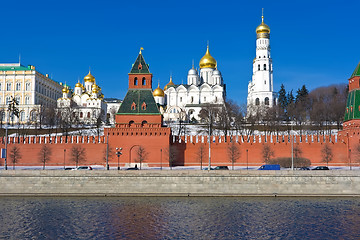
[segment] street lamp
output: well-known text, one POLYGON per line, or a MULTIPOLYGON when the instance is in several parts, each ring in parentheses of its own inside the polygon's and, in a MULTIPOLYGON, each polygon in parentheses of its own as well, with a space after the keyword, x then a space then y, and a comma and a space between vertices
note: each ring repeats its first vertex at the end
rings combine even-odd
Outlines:
POLYGON ((293 157, 294 153, 293 144, 294 139, 293 132, 293 122, 291 125, 291 137, 290 135, 291 141, 291 170, 294 170, 294 155, 293 157))
POLYGON ((352 170, 351 161, 351 149, 349 149, 349 164, 350 170, 352 170))
POLYGON ((122 148, 116 148, 116 153, 118 160, 118 170, 120 170, 119 160, 120 156, 121 154, 122 156, 122 151, 121 153, 122 148))
POLYGON ((246 149, 246 153, 247 165, 247 171, 248 169, 248 149, 246 149))
POLYGON ((160 149, 161 155, 161 161, 160 159, 161 163, 160 161, 161 167, 161 171, 162 169, 162 149, 160 149))
POLYGON ((66 149, 64 149, 64 171, 65 169, 65 159, 66 153, 66 149))

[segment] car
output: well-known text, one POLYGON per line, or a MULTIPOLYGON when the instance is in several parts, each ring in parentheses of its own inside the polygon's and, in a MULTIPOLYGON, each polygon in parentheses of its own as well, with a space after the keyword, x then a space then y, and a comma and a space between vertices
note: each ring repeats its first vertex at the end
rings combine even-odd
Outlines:
POLYGON ((71 167, 68 167, 64 168, 64 170, 73 170, 75 169, 71 167))
POLYGON ((313 170, 328 170, 330 169, 326 166, 318 166, 312 169, 313 170))
POLYGON ((265 164, 258 168, 258 170, 280 170, 280 165, 278 164, 265 164))
POLYGON ((213 169, 215 168, 210 168, 210 169, 207 167, 203 168, 203 170, 215 170, 213 169))
POLYGON ((76 170, 93 170, 91 166, 79 166, 81 167, 77 167, 76 170))
POLYGON ((125 170, 139 170, 139 168, 135 167, 131 167, 133 168, 128 168, 125 170))
POLYGON ((310 168, 306 167, 300 167, 299 170, 310 170, 310 168))
POLYGON ((213 169, 215 170, 229 170, 228 166, 218 166, 213 169))

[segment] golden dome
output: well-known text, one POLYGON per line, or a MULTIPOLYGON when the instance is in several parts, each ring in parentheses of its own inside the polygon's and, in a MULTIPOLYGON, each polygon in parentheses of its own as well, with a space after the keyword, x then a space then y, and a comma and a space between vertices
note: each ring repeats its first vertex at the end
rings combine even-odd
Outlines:
POLYGON ((176 85, 172 82, 172 77, 170 77, 170 79, 169 83, 165 85, 164 90, 167 90, 169 87, 174 86, 176 85))
POLYGON ((89 71, 88 75, 85 76, 84 79, 85 82, 94 82, 95 81, 95 77, 92 75, 90 71, 89 71))
POLYGON ((256 28, 256 32, 258 36, 258 38, 261 37, 269 37, 270 31, 270 27, 264 23, 264 16, 262 16, 262 23, 256 28))
POLYGON ((65 86, 62 90, 63 93, 68 93, 69 92, 69 88, 65 85, 65 86))
POLYGON ((92 92, 94 93, 98 93, 99 91, 99 87, 95 84, 93 84, 92 87, 92 92))
POLYGON ((156 97, 164 97, 165 96, 164 92, 160 87, 158 83, 158 87, 153 91, 153 96, 156 97))
POLYGON ((209 50, 209 46, 207 46, 207 50, 205 55, 204 55, 200 61, 199 66, 200 64, 200 68, 216 68, 217 64, 216 60, 210 55, 209 50))
POLYGON ((77 87, 81 87, 82 89, 83 85, 79 82, 74 86, 77 87))

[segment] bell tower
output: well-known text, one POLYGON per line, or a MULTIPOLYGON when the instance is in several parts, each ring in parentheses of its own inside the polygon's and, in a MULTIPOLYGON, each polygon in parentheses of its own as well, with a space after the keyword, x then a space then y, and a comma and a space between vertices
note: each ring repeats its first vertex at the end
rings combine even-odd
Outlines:
POLYGON ((140 51, 138 56, 133 65, 129 74, 129 89, 152 89, 152 75, 149 70, 149 65, 147 64, 146 63, 142 53, 143 48, 140 48, 140 51))

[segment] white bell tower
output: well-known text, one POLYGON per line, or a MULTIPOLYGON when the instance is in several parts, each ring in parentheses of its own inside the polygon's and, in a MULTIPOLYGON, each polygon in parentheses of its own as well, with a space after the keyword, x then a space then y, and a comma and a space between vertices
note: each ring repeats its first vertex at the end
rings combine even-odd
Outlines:
POLYGON ((248 89, 247 107, 248 111, 248 115, 256 111, 256 108, 263 106, 271 107, 276 105, 277 98, 277 94, 273 90, 273 71, 272 60, 270 52, 270 30, 269 26, 264 23, 264 17, 262 14, 262 22, 256 29, 257 38, 256 43, 256 56, 253 61, 253 70, 252 81, 249 82, 248 89))

